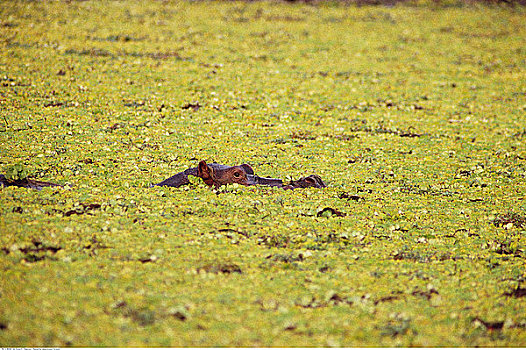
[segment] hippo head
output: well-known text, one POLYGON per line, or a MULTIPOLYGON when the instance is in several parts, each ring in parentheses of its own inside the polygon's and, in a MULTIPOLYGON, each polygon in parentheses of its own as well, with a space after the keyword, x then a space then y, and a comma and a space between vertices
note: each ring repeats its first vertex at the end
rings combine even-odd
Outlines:
POLYGON ((219 187, 228 184, 237 183, 246 186, 258 184, 256 182, 253 168, 249 164, 244 164, 230 167, 214 163, 208 164, 203 160, 199 162, 198 169, 198 176, 209 186, 219 187))
POLYGON ((303 177, 295 181, 291 181, 288 185, 284 186, 284 189, 307 188, 323 188, 327 187, 319 175, 317 175, 313 174, 306 177, 303 177))

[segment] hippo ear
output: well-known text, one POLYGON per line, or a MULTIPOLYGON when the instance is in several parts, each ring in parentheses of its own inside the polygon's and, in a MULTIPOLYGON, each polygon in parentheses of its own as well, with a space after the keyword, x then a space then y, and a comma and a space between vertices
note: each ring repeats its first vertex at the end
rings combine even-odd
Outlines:
POLYGON ((306 176, 305 181, 313 185, 316 185, 316 181, 313 177, 312 175, 307 177, 306 176))
POLYGON ((315 187, 320 188, 324 188, 328 186, 323 182, 323 181, 319 175, 310 175, 309 177, 312 181, 315 186, 315 187))
POLYGON ((198 177, 202 178, 205 182, 206 184, 211 185, 210 183, 213 183, 213 172, 212 168, 208 166, 206 162, 203 160, 199 162, 198 169, 198 177))
POLYGON ((250 175, 254 175, 255 174, 253 169, 250 165, 246 164, 244 164, 240 165, 241 169, 242 167, 243 169, 246 173, 250 175))

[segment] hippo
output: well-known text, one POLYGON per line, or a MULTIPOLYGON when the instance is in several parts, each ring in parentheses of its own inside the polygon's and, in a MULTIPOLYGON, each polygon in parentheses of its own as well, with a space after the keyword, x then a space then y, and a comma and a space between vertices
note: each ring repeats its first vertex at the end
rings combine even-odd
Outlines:
POLYGON ((306 177, 303 177, 295 181, 292 181, 287 185, 282 188, 286 189, 305 188, 313 187, 314 188, 323 188, 327 187, 319 175, 314 174, 306 177))
POLYGON ((247 164, 235 166, 228 166, 216 163, 211 163, 207 164, 205 160, 201 160, 197 167, 187 169, 153 186, 161 186, 178 187, 189 184, 188 176, 191 175, 201 178, 209 187, 213 186, 217 188, 223 185, 237 183, 246 186, 258 185, 283 188, 284 189, 307 188, 311 187, 318 188, 325 188, 326 186, 319 175, 312 175, 304 177, 285 185, 281 179, 267 178, 257 176, 251 166, 247 164))
POLYGON ((0 174, 0 187, 8 187, 12 186, 21 187, 40 190, 45 187, 62 187, 64 186, 55 183, 39 181, 27 178, 15 180, 11 180, 7 179, 4 175, 0 174))
POLYGON ((255 175, 253 168, 249 164, 244 164, 237 166, 228 166, 216 163, 207 163, 203 160, 199 162, 198 167, 190 168, 152 186, 163 186, 178 187, 189 184, 188 175, 199 177, 209 186, 219 187, 222 185, 237 183, 245 186, 256 185, 261 185, 277 187, 283 187, 283 182, 279 179, 263 178, 255 175))

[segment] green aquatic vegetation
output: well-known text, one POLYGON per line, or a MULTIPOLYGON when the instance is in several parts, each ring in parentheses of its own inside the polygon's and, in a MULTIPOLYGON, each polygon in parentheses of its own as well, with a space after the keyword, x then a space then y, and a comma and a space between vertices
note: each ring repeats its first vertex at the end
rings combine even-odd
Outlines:
POLYGON ((23 164, 19 163, 13 165, 8 167, 5 172, 5 176, 8 181, 13 181, 26 179, 28 176, 27 170, 25 168, 23 164))
POLYGON ((526 158, 525 137, 526 85, 524 8, 460 3, 398 5, 393 7, 269 2, 145 2, 141 1, 37 2, 8 1, 0 3, 0 172, 12 179, 32 178, 66 185, 35 190, 12 187, 0 188, 0 345, 9 346, 522 346, 526 344, 525 294, 526 220, 526 158), (291 181, 314 173, 322 177, 328 188, 288 190, 234 185, 211 189, 195 177, 184 188, 149 187, 196 164, 201 160, 230 165, 249 163, 258 175, 291 181))

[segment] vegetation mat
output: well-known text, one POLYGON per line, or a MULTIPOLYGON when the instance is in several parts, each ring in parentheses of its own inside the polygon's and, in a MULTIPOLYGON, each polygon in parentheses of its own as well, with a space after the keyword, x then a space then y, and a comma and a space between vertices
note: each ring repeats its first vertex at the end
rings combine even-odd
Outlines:
POLYGON ((523 7, 453 3, 421 3, 390 6, 348 6, 342 3, 109 1, 57 2, 8 1, 0 3, 0 173, 65 184, 40 191, 13 187, 0 188, 0 345, 7 346, 526 346, 526 207, 524 201, 526 186, 526 15, 523 7), (329 186, 324 189, 283 190, 278 188, 232 186, 210 189, 195 178, 184 188, 150 187, 176 173, 197 165, 200 160, 230 165, 249 163, 258 175, 286 180, 317 173, 329 186))

